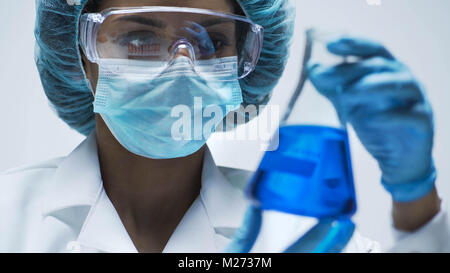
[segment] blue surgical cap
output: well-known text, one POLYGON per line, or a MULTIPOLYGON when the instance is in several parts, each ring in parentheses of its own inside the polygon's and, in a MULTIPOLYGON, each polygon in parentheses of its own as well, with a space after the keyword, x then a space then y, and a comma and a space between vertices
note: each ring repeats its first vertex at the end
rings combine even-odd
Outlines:
MULTIPOLYGON (((82 134, 87 135, 95 128, 95 124, 93 108, 93 97, 89 83, 84 71, 79 45, 79 18, 88 0, 36 0, 36 21, 35 34, 36 40, 35 59, 45 93, 60 118, 73 128, 82 134)), ((264 39, 262 53, 254 72, 239 82, 243 91, 244 106, 251 104, 260 105, 266 104, 270 98, 272 90, 278 82, 283 72, 287 61, 290 42, 293 32, 295 10, 289 0, 237 0, 243 10, 252 21, 264 27, 264 39)))

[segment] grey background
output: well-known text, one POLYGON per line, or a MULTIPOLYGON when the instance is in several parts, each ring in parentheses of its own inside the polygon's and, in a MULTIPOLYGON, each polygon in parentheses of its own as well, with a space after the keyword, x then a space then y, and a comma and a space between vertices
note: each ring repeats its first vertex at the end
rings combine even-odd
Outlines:
MULTIPOLYGON (((297 10, 296 35, 292 48, 292 53, 285 75, 276 89, 272 103, 284 107, 297 79, 303 44, 303 30, 311 26, 351 31, 382 41, 398 58, 409 65, 415 74, 425 85, 435 113, 436 129, 434 156, 439 173, 438 184, 441 196, 447 199, 450 195, 450 169, 448 165, 450 158, 450 109, 450 52, 450 18, 448 14, 450 7, 450 0, 381 0, 381 6, 371 6, 364 0, 296 0, 297 10)), ((34 0, 17 0, 4 2, 0 14, 0 78, 1 82, 0 117, 1 126, 0 143, 0 171, 16 166, 36 162, 54 157, 67 155, 83 138, 57 118, 45 98, 34 62, 34 0)), ((352 153, 359 206, 359 210, 355 219, 362 234, 378 241, 387 247, 393 242, 390 232, 390 199, 379 183, 380 172, 376 163, 363 148, 351 131, 352 153)), ((218 164, 251 169, 256 166, 262 152, 244 143, 233 145, 213 140, 209 143, 218 164)))

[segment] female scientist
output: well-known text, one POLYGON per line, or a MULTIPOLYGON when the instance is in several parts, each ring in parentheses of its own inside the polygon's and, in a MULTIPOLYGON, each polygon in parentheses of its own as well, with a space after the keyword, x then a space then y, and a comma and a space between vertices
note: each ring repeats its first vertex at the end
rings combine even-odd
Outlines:
MULTIPOLYGON (((284 69, 294 22, 293 9, 287 0, 80 0, 76 1, 37 0, 36 47, 36 62, 46 94, 60 117, 70 126, 88 137, 70 155, 39 164, 11 170, 0 176, 0 252, 221 252, 228 246, 228 251, 250 251, 256 236, 254 227, 261 213, 251 205, 242 223, 248 204, 237 186, 245 171, 217 168, 205 143, 209 136, 227 115, 241 114, 238 106, 266 104, 284 69), (198 137, 194 124, 199 112, 201 124, 206 124, 198 137), (184 126, 174 127, 181 113, 190 113, 181 119, 184 126)), ((356 38, 342 38, 328 43, 329 50, 338 55, 353 55, 361 58, 360 62, 337 67, 310 66, 310 77, 315 86, 332 101, 340 115, 345 115, 370 153, 376 158, 382 171, 382 184, 393 196, 393 222, 399 237, 394 251, 445 251, 448 233, 445 214, 434 186, 436 174, 432 158, 433 126, 432 113, 422 89, 410 72, 379 44, 356 38), (338 85, 345 87, 338 100, 333 91, 338 85)), ((355 233, 346 250, 354 252, 379 252, 378 244, 355 233)))

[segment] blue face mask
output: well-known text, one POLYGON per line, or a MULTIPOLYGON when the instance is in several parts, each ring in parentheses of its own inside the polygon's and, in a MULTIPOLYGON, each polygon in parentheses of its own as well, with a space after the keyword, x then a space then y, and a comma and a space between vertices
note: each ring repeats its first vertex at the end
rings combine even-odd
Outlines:
MULTIPOLYGON (((156 73, 145 73, 146 69, 152 69, 147 66, 142 66, 143 62, 126 61, 123 65, 112 65, 105 63, 99 65, 99 76, 94 103, 94 112, 100 114, 108 127, 119 143, 132 153, 148 158, 161 159, 184 157, 194 153, 204 146, 207 140, 228 113, 238 108, 242 102, 242 91, 236 77, 237 71, 227 71, 222 74, 223 79, 230 78, 226 81, 218 80, 216 74, 214 80, 199 76, 193 69, 191 60, 186 57, 177 57, 171 65, 156 77, 150 76, 156 73)), ((235 57, 220 60, 220 65, 228 64, 227 67, 237 67, 237 61, 235 57)), ((217 65, 209 62, 201 68, 208 72, 207 67, 217 65)))

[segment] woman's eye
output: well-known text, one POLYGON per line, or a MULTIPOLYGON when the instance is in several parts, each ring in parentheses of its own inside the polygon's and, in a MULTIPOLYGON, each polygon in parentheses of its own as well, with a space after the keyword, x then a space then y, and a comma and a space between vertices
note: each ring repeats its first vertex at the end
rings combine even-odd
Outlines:
POLYGON ((216 51, 218 51, 224 48, 225 47, 231 46, 231 43, 230 43, 228 38, 224 35, 219 33, 210 33, 210 37, 216 51))
POLYGON ((216 50, 220 50, 225 45, 224 41, 220 40, 213 40, 214 47, 216 50))
POLYGON ((119 35, 116 39, 116 42, 120 44, 122 46, 126 46, 130 44, 137 46, 139 46, 145 44, 154 43, 157 39, 157 37, 155 33, 150 31, 133 31, 135 32, 131 32, 124 34, 119 35))
POLYGON ((129 56, 151 56, 158 55, 160 52, 161 46, 158 38, 154 32, 146 31, 136 31, 125 34, 117 36, 117 42, 123 47, 127 47, 127 52, 129 56))

